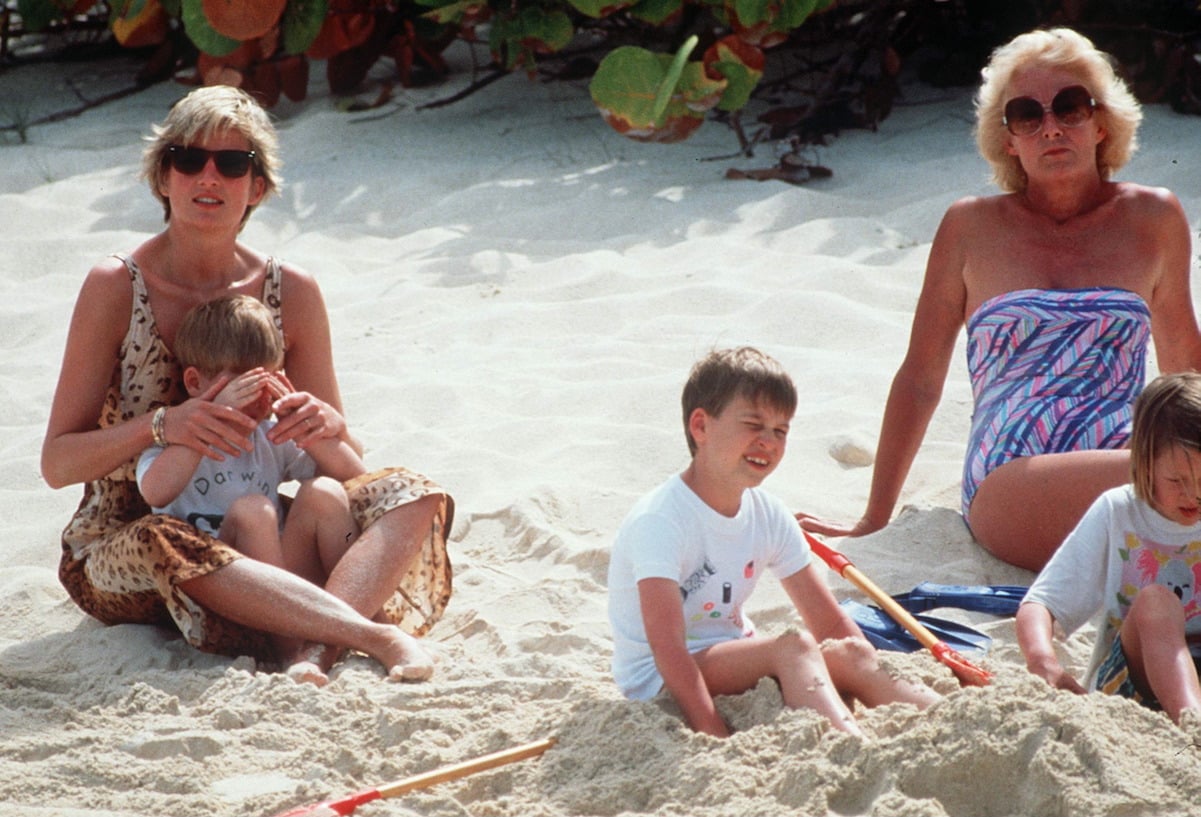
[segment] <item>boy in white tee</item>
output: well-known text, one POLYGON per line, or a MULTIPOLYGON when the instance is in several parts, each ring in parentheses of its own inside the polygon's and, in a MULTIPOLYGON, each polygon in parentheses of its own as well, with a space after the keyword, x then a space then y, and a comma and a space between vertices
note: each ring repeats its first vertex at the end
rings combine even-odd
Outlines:
POLYGON ((741 693, 769 675, 778 681, 786 706, 815 708, 841 731, 860 733, 845 699, 856 699, 868 706, 900 701, 925 707, 939 698, 930 688, 894 679, 878 665, 875 650, 840 607, 810 560, 810 553, 792 513, 782 502, 757 487, 781 461, 798 397, 792 381, 775 360, 752 348, 713 351, 693 367, 682 397, 685 432, 693 459, 687 468, 637 502, 621 526, 612 551, 609 570, 609 614, 616 646, 611 669, 626 697, 647 700, 666 687, 678 704, 691 728, 716 736, 726 737, 730 730, 715 708, 713 695, 741 693), (775 573, 808 628, 774 637, 758 636, 743 607, 765 569, 775 573))

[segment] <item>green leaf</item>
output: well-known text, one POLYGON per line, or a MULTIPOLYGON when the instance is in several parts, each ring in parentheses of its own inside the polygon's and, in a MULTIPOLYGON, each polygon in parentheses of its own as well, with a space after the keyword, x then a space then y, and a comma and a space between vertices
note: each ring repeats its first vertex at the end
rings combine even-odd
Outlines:
POLYGON ((62 10, 50 0, 17 0, 17 10, 25 27, 31 31, 40 31, 46 29, 55 20, 62 16, 62 10))
POLYGON ((695 48, 698 42, 698 36, 694 34, 687 39, 674 56, 667 70, 656 91, 653 113, 654 122, 659 122, 667 105, 676 89, 688 57, 695 48))
POLYGON ((321 31, 328 9, 327 0, 289 0, 282 16, 282 37, 283 49, 286 54, 301 54, 311 46, 321 31))
POLYGON ((242 44, 238 41, 220 34, 211 27, 203 11, 202 0, 182 0, 182 19, 187 36, 200 51, 215 57, 225 56, 233 52, 242 44))
POLYGON ((566 47, 574 36, 574 27, 566 13, 560 10, 548 11, 544 9, 527 7, 515 15, 495 17, 492 22, 489 40, 492 52, 510 71, 520 65, 532 65, 535 53, 556 53, 566 47))
POLYGON ((685 60, 691 48, 687 42, 676 55, 657 54, 635 46, 625 46, 615 49, 603 59, 590 84, 590 94, 606 121, 616 130, 632 138, 649 141, 676 141, 685 138, 703 122, 705 113, 719 102, 727 81, 713 78, 706 76, 702 63, 685 60), (667 103, 657 111, 657 102, 665 86, 667 90, 667 103), (684 54, 682 65, 673 70, 680 53, 684 54), (668 81, 674 72, 675 81, 668 81))
POLYGON ((716 60, 707 63, 708 67, 725 78, 728 83, 718 108, 724 111, 734 111, 742 109, 748 102, 751 94, 762 78, 764 61, 761 51, 748 45, 740 46, 743 50, 751 53, 740 53, 724 41, 720 41, 712 48, 716 55, 716 60))
POLYGON ((629 7, 636 0, 568 0, 569 4, 584 15, 597 19, 629 7))
POLYGON ((775 29, 783 31, 790 31, 800 26, 817 8, 819 0, 784 0, 776 21, 775 29))
POLYGON ((682 0, 641 0, 629 8, 630 15, 636 18, 655 25, 660 25, 675 16, 681 13, 683 6, 682 0))
POLYGON ((774 4, 772 0, 734 0, 733 6, 738 19, 743 25, 750 26, 763 22, 769 22, 773 16, 771 8, 774 4))
POLYGON ((416 0, 421 5, 434 7, 432 11, 426 12, 421 16, 442 24, 458 24, 468 13, 473 13, 483 5, 482 0, 455 0, 451 2, 442 2, 442 0, 416 0))

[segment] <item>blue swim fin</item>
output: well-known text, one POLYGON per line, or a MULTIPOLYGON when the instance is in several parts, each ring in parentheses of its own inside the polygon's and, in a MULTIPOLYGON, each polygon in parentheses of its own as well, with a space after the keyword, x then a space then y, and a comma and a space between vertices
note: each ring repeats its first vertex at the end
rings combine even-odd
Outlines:
POLYGON ((895 595, 894 599, 906 610, 917 613, 943 607, 947 607, 987 613, 1000 616, 1014 616, 1028 588, 1023 586, 1003 585, 952 585, 923 582, 909 592, 895 595))
MULTIPOLYGON (((860 628, 869 642, 879 649, 910 653, 922 649, 920 642, 885 612, 877 607, 863 604, 852 599, 847 599, 839 603, 860 628)), ((936 636, 956 651, 971 651, 986 652, 991 644, 991 637, 967 625, 919 613, 914 616, 936 636)))

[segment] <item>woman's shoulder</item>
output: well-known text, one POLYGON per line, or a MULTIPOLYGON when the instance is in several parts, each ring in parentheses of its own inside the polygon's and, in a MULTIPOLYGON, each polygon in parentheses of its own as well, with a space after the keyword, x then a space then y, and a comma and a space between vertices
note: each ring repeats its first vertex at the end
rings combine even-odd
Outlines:
POLYGON ((1116 199, 1123 202, 1163 212, 1170 210, 1183 210, 1179 199, 1170 188, 1158 186, 1151 186, 1130 182, 1115 182, 1116 199))
POLYGON ((97 299, 101 299, 103 304, 110 305, 131 302, 133 290, 131 279, 131 273, 124 256, 110 255, 96 262, 86 275, 82 288, 92 306, 97 306, 97 299))

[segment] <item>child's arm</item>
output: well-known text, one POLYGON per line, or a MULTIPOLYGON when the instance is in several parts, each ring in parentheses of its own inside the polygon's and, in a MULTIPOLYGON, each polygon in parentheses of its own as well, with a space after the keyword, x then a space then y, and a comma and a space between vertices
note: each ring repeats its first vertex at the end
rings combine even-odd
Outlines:
POLYGON ((1019 645, 1025 657, 1029 671, 1045 680, 1054 687, 1082 694, 1086 692, 1076 679, 1063 668, 1056 655, 1052 644, 1054 619, 1046 606, 1036 602, 1024 602, 1016 613, 1016 632, 1019 645))
POLYGON ((698 666, 686 647, 684 618, 678 583, 667 578, 647 578, 638 582, 641 612, 648 641, 657 667, 664 680, 665 685, 681 709, 687 723, 693 730, 720 737, 729 737, 729 729, 717 711, 714 702, 698 666))
POLYGON ((138 482, 139 489, 147 503, 153 507, 164 507, 177 498, 192 478, 203 455, 186 445, 170 445, 163 449, 142 475, 138 482))
POLYGON ((812 562, 811 563, 805 567, 781 580, 781 584, 808 628, 819 643, 827 639, 838 639, 850 637, 864 638, 863 633, 853 620, 839 604, 812 562))
POLYGON ((352 446, 339 438, 325 438, 307 444, 303 450, 314 460, 319 474, 333 478, 343 482, 366 472, 366 468, 361 458, 352 446))

